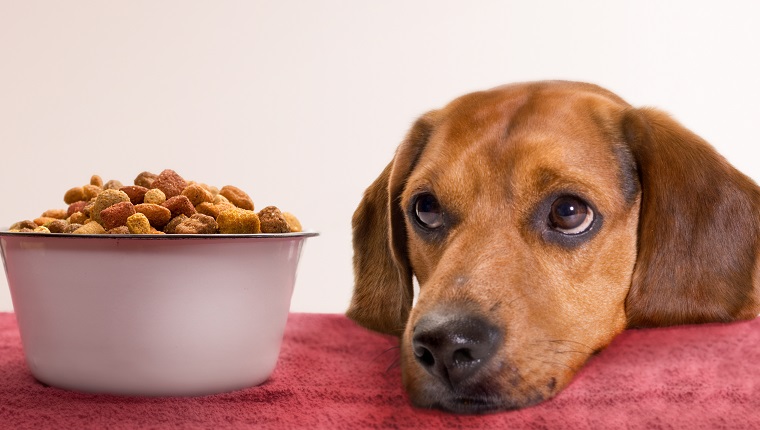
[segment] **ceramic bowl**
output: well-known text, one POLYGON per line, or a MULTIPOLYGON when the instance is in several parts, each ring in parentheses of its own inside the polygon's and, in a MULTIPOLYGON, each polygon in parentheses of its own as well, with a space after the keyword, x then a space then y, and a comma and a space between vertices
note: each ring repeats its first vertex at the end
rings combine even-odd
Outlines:
POLYGON ((85 392, 149 396, 192 396, 226 392, 260 384, 270 376, 276 364, 287 319, 301 251, 305 239, 317 235, 311 232, 270 235, 97 235, 90 236, 0 232, 0 245, 27 364, 36 379, 51 386, 85 392))

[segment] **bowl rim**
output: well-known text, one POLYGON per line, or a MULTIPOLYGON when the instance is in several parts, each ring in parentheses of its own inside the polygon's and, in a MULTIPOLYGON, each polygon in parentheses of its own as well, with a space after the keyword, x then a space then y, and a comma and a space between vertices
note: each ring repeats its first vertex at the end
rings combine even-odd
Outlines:
POLYGON ((284 238, 303 238, 319 236, 319 232, 313 231, 307 231, 288 233, 268 233, 246 234, 82 234, 60 233, 20 232, 12 232, 4 229, 0 231, 0 237, 17 237, 40 238, 63 239, 87 239, 110 240, 166 240, 199 239, 211 240, 218 239, 261 239, 284 238))

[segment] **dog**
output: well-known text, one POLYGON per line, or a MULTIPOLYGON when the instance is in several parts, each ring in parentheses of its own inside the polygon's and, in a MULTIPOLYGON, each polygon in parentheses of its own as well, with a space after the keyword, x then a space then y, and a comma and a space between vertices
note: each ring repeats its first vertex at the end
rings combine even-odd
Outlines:
POLYGON ((705 141, 660 110, 633 107, 612 92, 588 83, 552 81, 514 84, 465 95, 418 118, 396 151, 393 159, 366 191, 352 219, 355 285, 347 316, 366 328, 400 337, 400 361, 403 383, 414 406, 460 413, 479 413, 528 407, 552 397, 567 386, 584 363, 625 329, 753 319, 760 313, 758 269, 760 195, 756 183, 735 169, 705 141), (413 277, 420 289, 415 303, 413 277))

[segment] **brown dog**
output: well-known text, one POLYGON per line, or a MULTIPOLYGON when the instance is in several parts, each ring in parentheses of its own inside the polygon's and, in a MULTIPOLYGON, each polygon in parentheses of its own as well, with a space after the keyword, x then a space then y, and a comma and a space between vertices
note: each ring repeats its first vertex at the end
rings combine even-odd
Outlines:
POLYGON ((587 83, 540 82, 506 86, 466 95, 419 118, 397 150, 394 159, 368 189, 353 218, 355 289, 348 316, 367 328, 401 336, 401 361, 404 384, 414 405, 467 413, 520 408, 548 399, 565 387, 583 364, 627 327, 647 327, 752 319, 760 312, 758 269, 760 194, 755 183, 728 164, 710 145, 663 113, 653 109, 635 109, 611 92, 587 83), (419 282, 419 295, 413 308, 413 275, 419 282))

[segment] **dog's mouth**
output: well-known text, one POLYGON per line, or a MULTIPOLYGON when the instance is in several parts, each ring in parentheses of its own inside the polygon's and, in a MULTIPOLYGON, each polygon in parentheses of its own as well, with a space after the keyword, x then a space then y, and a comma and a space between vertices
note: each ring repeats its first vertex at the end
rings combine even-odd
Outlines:
POLYGON ((461 395, 455 394, 443 395, 439 395, 435 402, 426 406, 428 407, 458 414, 485 414, 504 411, 520 409, 534 405, 545 400, 545 397, 537 393, 532 397, 519 400, 497 395, 481 394, 483 395, 461 395))
POLYGON ((506 409, 502 400, 489 397, 468 396, 464 397, 456 396, 444 399, 441 399, 432 406, 434 408, 459 414, 482 414, 506 409))
POLYGON ((429 381, 410 392, 412 402, 416 407, 435 409, 457 414, 486 414, 496 412, 519 409, 531 406, 545 400, 547 396, 537 390, 532 390, 528 393, 517 390, 505 390, 501 384, 496 383, 494 376, 467 383, 463 386, 454 386, 442 384, 438 381, 429 381))

